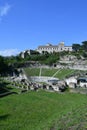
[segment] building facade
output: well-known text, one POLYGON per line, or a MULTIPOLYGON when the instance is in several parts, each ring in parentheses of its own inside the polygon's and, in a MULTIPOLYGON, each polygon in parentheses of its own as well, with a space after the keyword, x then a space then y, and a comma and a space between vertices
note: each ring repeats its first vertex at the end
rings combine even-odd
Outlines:
POLYGON ((50 53, 57 52, 68 51, 72 51, 72 46, 64 46, 64 42, 62 42, 57 45, 53 45, 48 43, 47 45, 43 46, 38 46, 38 47, 37 51, 40 53, 46 52, 50 53))
POLYGON ((21 58, 24 58, 30 55, 32 55, 38 53, 36 50, 26 50, 20 53, 21 58))

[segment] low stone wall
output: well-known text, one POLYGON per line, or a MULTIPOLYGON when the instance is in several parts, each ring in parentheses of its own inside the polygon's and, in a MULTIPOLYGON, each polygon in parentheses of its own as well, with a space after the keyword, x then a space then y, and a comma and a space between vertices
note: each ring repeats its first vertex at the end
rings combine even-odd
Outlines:
POLYGON ((0 94, 0 97, 2 97, 12 94, 18 94, 15 92, 9 92, 11 91, 0 94))
POLYGON ((64 69, 68 69, 81 70, 87 70, 87 65, 57 65, 57 67, 55 68, 61 69, 59 68, 64 69))
POLYGON ((48 83, 48 80, 58 80, 58 78, 49 77, 43 76, 32 76, 27 78, 29 79, 29 80, 33 82, 44 82, 48 83))

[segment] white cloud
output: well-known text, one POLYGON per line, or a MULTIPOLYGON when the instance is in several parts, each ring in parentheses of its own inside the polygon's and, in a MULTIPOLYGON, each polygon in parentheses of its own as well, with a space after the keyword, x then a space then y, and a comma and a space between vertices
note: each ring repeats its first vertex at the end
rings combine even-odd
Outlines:
POLYGON ((9 10, 10 10, 11 6, 11 4, 10 6, 7 2, 5 5, 1 6, 0 7, 0 17, 4 17, 2 16, 7 15, 9 10))
POLYGON ((5 50, 0 50, 0 55, 5 56, 9 56, 16 55, 20 52, 19 51, 18 49, 7 49, 5 50))

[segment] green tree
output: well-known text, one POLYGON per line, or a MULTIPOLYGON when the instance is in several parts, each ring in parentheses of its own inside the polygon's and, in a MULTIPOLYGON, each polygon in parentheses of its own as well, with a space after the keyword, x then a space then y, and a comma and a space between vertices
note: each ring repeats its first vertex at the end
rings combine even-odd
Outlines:
POLYGON ((81 46, 80 44, 75 44, 75 43, 72 45, 72 49, 76 52, 80 50, 81 46))
POLYGON ((87 41, 83 41, 82 44, 83 49, 87 51, 87 41))
POLYGON ((3 73, 3 75, 7 73, 8 71, 8 63, 7 65, 3 56, 0 56, 0 75, 2 75, 3 73))

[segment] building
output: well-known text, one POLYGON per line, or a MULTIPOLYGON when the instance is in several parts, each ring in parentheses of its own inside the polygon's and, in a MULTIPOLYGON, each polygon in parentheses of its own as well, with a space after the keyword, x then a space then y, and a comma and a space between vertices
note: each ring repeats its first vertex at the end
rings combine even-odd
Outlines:
POLYGON ((35 50, 26 50, 22 52, 21 51, 20 55, 22 58, 26 58, 27 56, 35 54, 36 54, 40 53, 35 50))
POLYGON ((49 43, 47 45, 43 46, 38 46, 38 47, 37 51, 40 53, 46 52, 51 53, 55 52, 68 51, 72 51, 72 46, 64 46, 64 42, 62 42, 57 45, 53 45, 49 43))
POLYGON ((87 77, 79 77, 77 80, 78 86, 87 88, 87 77))

